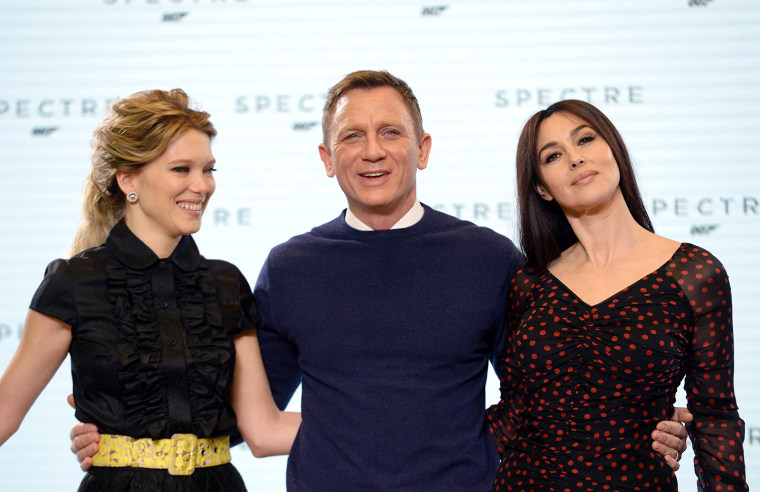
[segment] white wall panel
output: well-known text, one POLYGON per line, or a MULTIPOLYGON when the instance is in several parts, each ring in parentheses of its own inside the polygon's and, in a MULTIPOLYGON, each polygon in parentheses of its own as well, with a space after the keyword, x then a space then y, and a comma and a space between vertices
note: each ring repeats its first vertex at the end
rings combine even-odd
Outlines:
MULTIPOLYGON (((747 424, 746 457, 750 485, 760 485, 760 390, 754 377, 760 372, 760 266, 760 2, 756 0, 643 0, 632 2, 585 0, 411 2, 212 0, 2 0, 0 10, 0 206, 0 370, 15 352, 28 303, 49 260, 65 255, 79 219, 81 185, 89 168, 89 137, 112 99, 145 89, 183 87, 211 116, 220 133, 213 147, 218 161, 217 188, 197 240, 204 255, 235 262, 253 283, 270 247, 335 216, 346 206, 336 182, 326 178, 318 154, 321 108, 327 89, 349 71, 366 68, 387 69, 409 82, 420 100, 426 129, 434 138, 429 168, 418 174, 420 197, 424 203, 515 237, 514 148, 522 124, 531 114, 559 98, 576 97, 597 104, 621 130, 633 157, 644 197, 659 234, 701 245, 720 258, 727 267, 733 286, 736 348, 736 387, 741 413, 747 424)), ((67 361, 38 400, 17 434, 0 449, 0 488, 33 491, 74 489, 82 477, 69 450, 68 432, 75 419, 65 400, 71 385, 67 361)), ((239 446, 233 458, 252 491, 284 491, 285 458, 255 459, 239 446)), ((682 491, 695 490, 693 468, 686 457, 678 474, 682 491)), ((492 377, 487 390, 491 403, 498 398, 498 383, 492 377)))

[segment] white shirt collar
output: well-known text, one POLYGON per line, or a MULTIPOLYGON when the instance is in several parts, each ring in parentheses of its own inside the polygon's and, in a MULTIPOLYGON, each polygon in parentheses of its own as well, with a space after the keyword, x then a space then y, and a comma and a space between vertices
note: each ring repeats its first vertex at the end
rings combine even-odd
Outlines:
MULTIPOLYGON (((410 227, 420 221, 424 214, 424 209, 419 201, 417 200, 409 211, 395 224, 390 229, 397 229, 410 227)), ((372 231, 373 229, 366 225, 351 212, 350 208, 347 208, 345 218, 346 224, 355 229, 365 231, 372 231)))

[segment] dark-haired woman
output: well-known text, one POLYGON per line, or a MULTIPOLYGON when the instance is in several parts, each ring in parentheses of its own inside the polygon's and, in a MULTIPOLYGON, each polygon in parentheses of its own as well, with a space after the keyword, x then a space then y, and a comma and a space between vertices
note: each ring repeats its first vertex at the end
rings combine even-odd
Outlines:
POLYGON ((560 490, 583 491, 622 490, 677 491, 676 476, 663 457, 654 452, 649 439, 657 423, 672 413, 678 386, 685 376, 688 408, 695 418, 690 430, 700 490, 747 490, 743 452, 743 421, 739 418, 733 385, 733 341, 730 285, 724 268, 714 256, 695 245, 676 242, 655 234, 639 193, 626 147, 612 123, 593 105, 568 99, 535 114, 525 125, 518 144, 517 173, 522 248, 529 262, 512 280, 509 299, 511 318, 502 362, 502 402, 488 411, 503 459, 492 490, 560 490))

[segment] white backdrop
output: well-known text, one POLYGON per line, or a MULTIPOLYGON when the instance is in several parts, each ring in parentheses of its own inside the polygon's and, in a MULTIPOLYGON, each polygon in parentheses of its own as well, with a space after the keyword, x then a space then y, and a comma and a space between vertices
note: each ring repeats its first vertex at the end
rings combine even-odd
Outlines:
MULTIPOLYGON (((29 301, 49 260, 65 255, 79 219, 81 185, 89 168, 89 137, 112 99, 145 89, 182 87, 210 114, 220 133, 212 148, 218 160, 217 187, 197 240, 206 257, 232 260, 254 282, 268 249, 287 238, 333 218, 346 206, 336 182, 326 179, 316 148, 321 138, 320 116, 326 90, 346 73, 363 68, 386 69, 408 81, 420 100, 426 129, 434 138, 429 168, 418 175, 419 197, 427 204, 514 237, 514 150, 520 127, 531 114, 560 98, 582 98, 600 107, 620 129, 632 155, 646 203, 659 234, 704 246, 723 261, 733 283, 737 390, 740 411, 748 426, 745 446, 749 483, 760 484, 760 392, 754 378, 760 371, 758 254, 760 231, 760 0, 545 0, 528 2, 509 0, 432 2, 331 0, 1 0, 0 5, 0 146, 3 172, 0 193, 0 370, 15 352, 29 301)), ((73 412, 64 401, 71 385, 67 361, 32 409, 18 433, 0 449, 0 489, 40 491, 75 489, 82 475, 68 449, 73 412)), ((284 491, 285 458, 255 459, 240 445, 232 454, 251 491, 284 491)), ((678 475, 682 490, 696 490, 693 469, 688 454, 678 475)), ((498 382, 492 377, 488 387, 489 404, 498 400, 498 382)))

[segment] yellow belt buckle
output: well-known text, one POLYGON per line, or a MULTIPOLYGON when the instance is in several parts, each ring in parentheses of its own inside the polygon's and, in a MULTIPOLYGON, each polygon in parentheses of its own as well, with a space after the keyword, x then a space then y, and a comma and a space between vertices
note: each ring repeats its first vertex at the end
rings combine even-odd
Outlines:
POLYGON ((197 436, 193 434, 174 434, 172 437, 172 444, 169 459, 168 472, 172 475, 191 475, 194 471, 196 467, 198 452, 199 449, 197 436))

